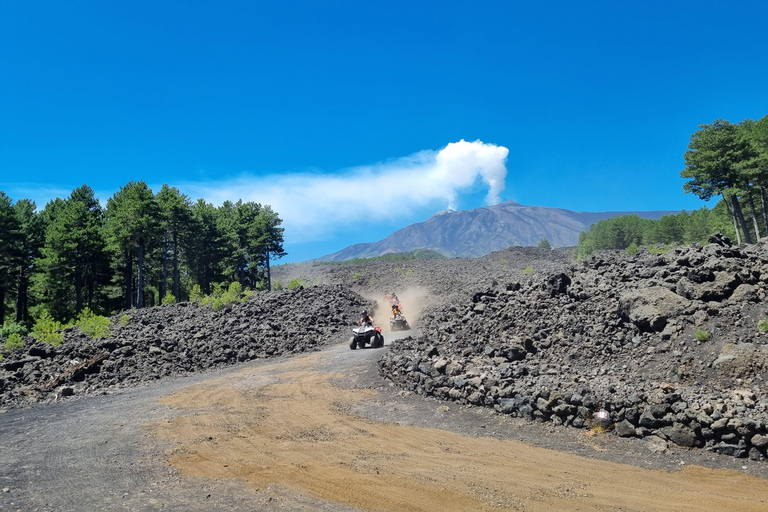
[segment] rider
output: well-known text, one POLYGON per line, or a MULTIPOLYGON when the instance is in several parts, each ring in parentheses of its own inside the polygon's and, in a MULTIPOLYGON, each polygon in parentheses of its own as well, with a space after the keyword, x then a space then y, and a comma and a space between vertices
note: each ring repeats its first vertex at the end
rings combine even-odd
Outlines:
POLYGON ((399 308, 399 303, 394 303, 392 306, 392 312, 393 318, 394 318, 399 315, 401 315, 401 312, 399 308))
POLYGON ((362 318, 358 321, 358 325, 373 324, 373 319, 372 317, 368 315, 368 313, 366 309, 362 309, 361 312, 362 318))

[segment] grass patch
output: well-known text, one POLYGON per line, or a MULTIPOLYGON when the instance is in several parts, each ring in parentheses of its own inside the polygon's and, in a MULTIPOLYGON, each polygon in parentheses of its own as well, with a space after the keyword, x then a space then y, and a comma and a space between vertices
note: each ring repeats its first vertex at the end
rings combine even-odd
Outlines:
POLYGON ((700 328, 698 328, 695 333, 694 335, 696 339, 700 342, 705 342, 709 340, 710 338, 710 334, 704 330, 700 328))
POLYGON ((528 275, 530 275, 534 273, 534 271, 533 267, 529 266, 523 270, 523 274, 528 275))

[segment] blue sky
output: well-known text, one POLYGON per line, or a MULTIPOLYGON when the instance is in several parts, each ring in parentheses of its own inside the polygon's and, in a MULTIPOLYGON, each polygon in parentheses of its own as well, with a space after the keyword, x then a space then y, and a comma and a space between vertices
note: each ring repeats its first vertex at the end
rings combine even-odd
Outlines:
POLYGON ((39 206, 87 182, 103 202, 129 180, 144 180, 156 190, 166 182, 192 197, 215 202, 242 199, 272 205, 285 220, 287 261, 297 261, 333 252, 353 243, 373 241, 449 206, 464 209, 504 200, 584 211, 696 209, 705 203, 683 193, 679 175, 690 133, 719 117, 735 122, 768 114, 768 75, 767 2, 527 2, 515 1, 459 2, 257 1, 129 2, 4 0, 0 8, 0 185, 13 199, 33 198, 39 206))

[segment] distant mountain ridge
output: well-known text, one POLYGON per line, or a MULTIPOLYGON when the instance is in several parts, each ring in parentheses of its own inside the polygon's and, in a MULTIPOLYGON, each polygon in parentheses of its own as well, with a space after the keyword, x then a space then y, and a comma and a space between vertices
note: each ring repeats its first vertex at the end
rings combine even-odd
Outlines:
POLYGON ((657 219, 664 215, 680 213, 675 211, 580 212, 557 208, 522 205, 513 201, 508 201, 496 205, 460 211, 444 210, 433 215, 425 221, 406 226, 377 242, 355 244, 317 259, 317 261, 339 261, 356 258, 374 257, 389 253, 406 252, 418 249, 430 249, 449 257, 477 257, 512 246, 535 246, 545 237, 553 247, 577 246, 579 234, 598 221, 621 215, 635 214, 643 218, 657 219))

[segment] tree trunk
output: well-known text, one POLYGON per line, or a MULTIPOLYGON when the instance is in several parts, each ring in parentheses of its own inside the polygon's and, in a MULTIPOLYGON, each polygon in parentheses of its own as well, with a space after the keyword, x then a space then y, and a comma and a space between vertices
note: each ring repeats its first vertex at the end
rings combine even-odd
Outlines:
POLYGON ((271 291, 271 276, 270 263, 269 252, 267 249, 266 254, 266 259, 267 287, 268 291, 271 291))
POLYGON ((751 236, 738 200, 738 199, 734 193, 731 197, 732 208, 735 214, 743 231, 743 236, 745 243, 750 244, 752 243, 751 236))
POLYGON ((143 306, 143 298, 144 276, 143 269, 144 249, 144 245, 141 241, 139 245, 138 264, 138 274, 137 297, 137 308, 141 309, 143 306))
POLYGON ((95 284, 95 280, 96 279, 92 278, 88 280, 88 307, 89 309, 93 309, 93 297, 95 284))
POLYGON ((126 268, 125 272, 126 286, 126 310, 130 310, 132 307, 132 283, 133 279, 132 264, 132 258, 131 251, 127 250, 125 255, 126 259, 126 268))
POLYGON ((766 211, 766 196, 765 189, 761 185, 759 188, 761 201, 763 221, 764 223, 765 233, 768 234, 768 211, 766 211))
POLYGON ((751 191, 748 195, 748 199, 753 225, 755 229, 756 242, 761 237, 760 232, 758 220, 756 215, 756 211, 752 194, 751 191))
POLYGON ((80 313, 82 309, 83 300, 82 299, 82 289, 83 285, 82 272, 82 268, 78 265, 75 275, 76 302, 76 314, 80 313))
POLYGON ((728 199, 724 198, 727 211, 731 217, 733 222, 734 229, 736 234, 737 241, 737 245, 741 245, 741 237, 736 216, 730 207, 728 203, 728 199))
POLYGON ((168 261, 167 254, 167 231, 164 235, 163 246, 163 277, 161 289, 161 304, 163 299, 166 295, 167 291, 167 259, 168 261))
POLYGON ((0 326, 4 323, 5 315, 5 290, 1 284, 0 286, 0 326))
POLYGON ((16 317, 16 322, 19 323, 26 320, 26 308, 27 304, 26 289, 26 280, 25 265, 22 263, 19 268, 17 283, 16 317))
POLYGON ((179 277, 178 254, 178 244, 177 235, 178 234, 174 233, 173 241, 174 247, 173 272, 173 292, 177 303, 180 302, 179 289, 179 277))

